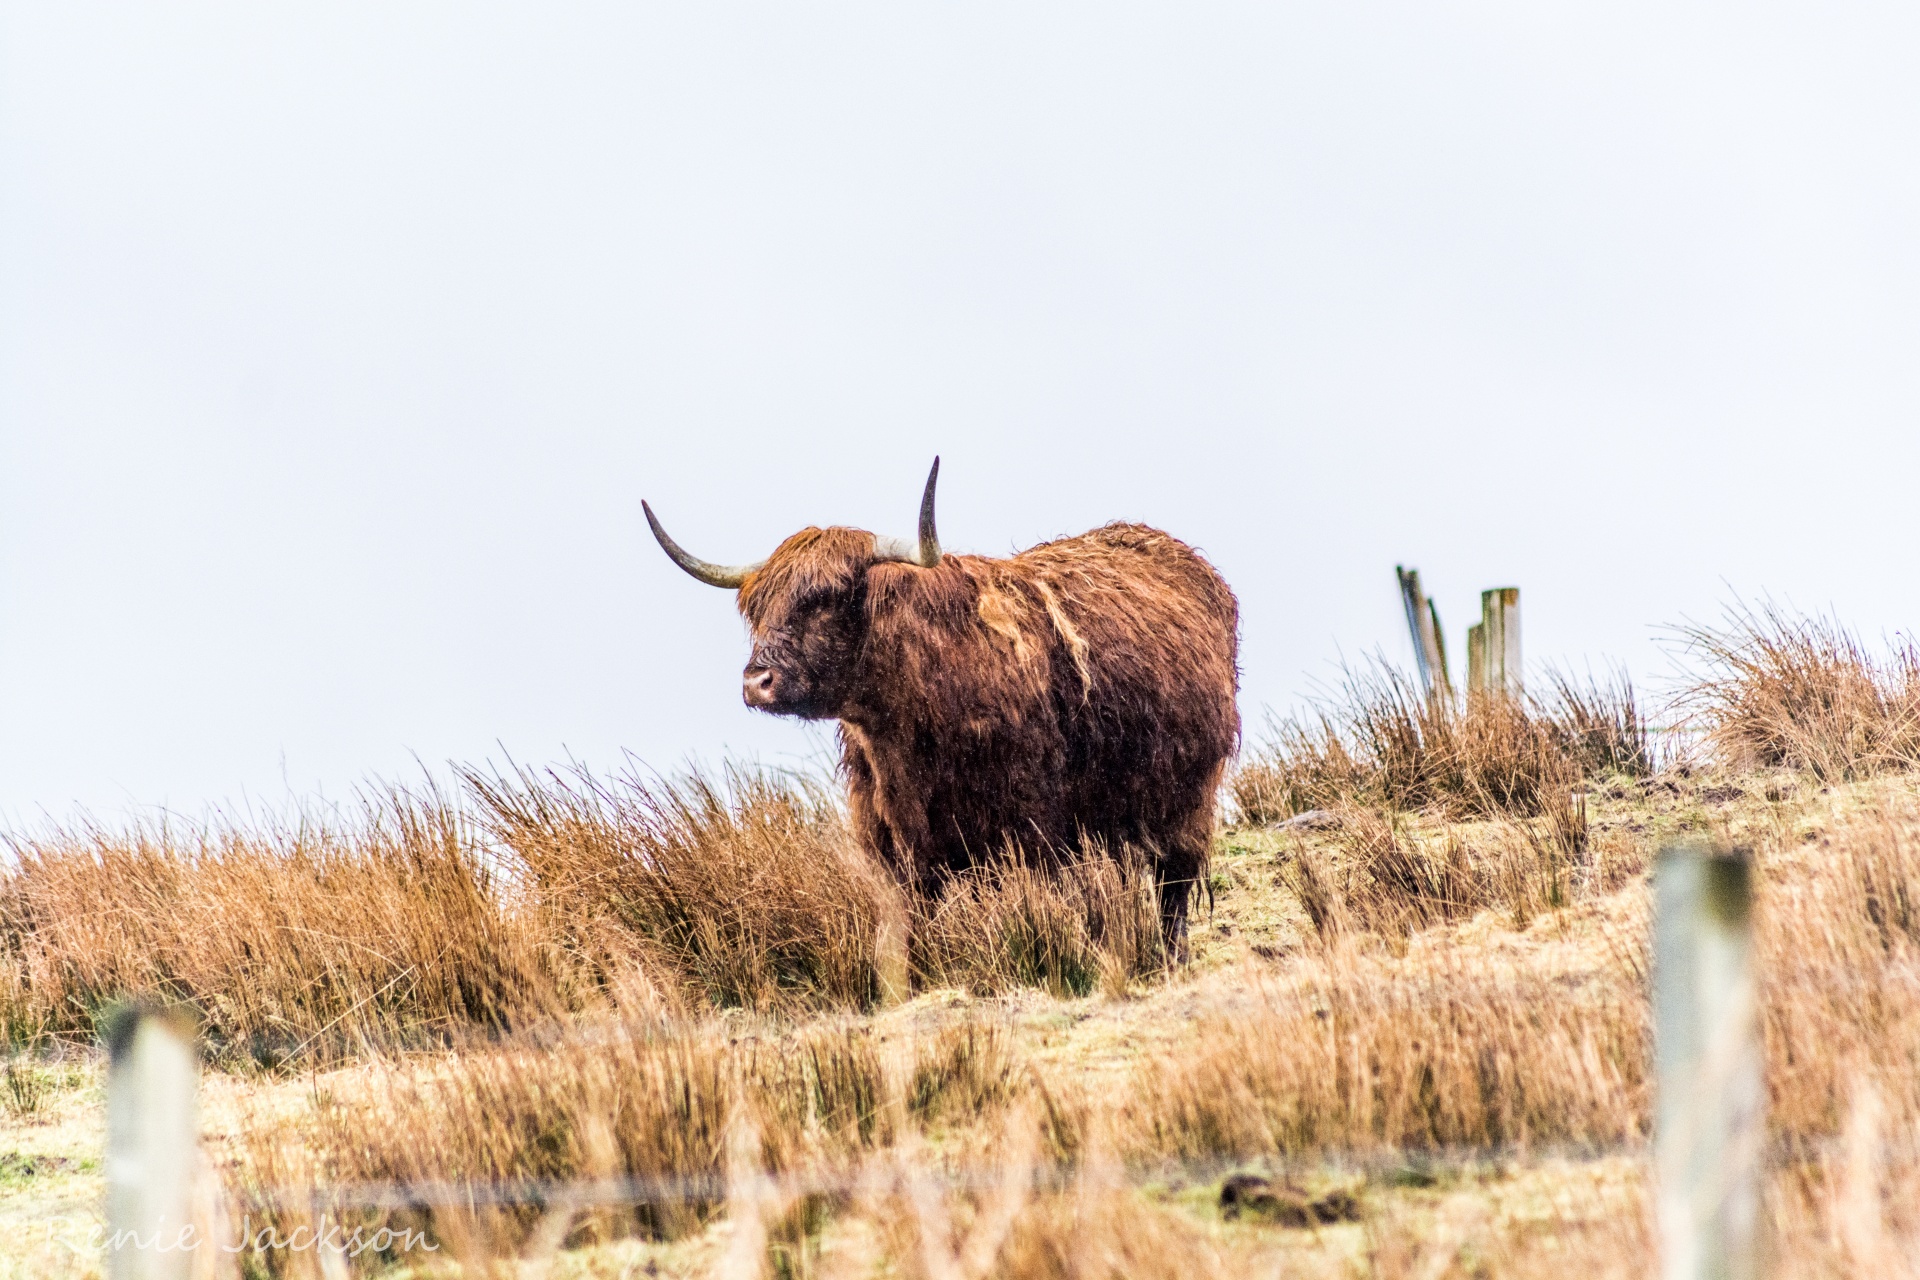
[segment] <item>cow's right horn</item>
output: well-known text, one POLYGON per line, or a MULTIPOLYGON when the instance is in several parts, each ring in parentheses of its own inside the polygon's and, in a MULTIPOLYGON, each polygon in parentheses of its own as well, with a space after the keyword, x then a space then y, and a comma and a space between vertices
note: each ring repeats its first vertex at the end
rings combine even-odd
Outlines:
POLYGON ((876 537, 876 558, 883 560, 898 560, 929 568, 937 567, 942 557, 935 521, 935 493, 940 460, 935 457, 925 486, 919 517, 917 542, 910 543, 905 539, 890 537, 876 537))
POLYGON ((643 511, 656 539, 674 563, 695 579, 713 586, 731 589, 739 588, 747 576, 762 566, 764 561, 746 565, 730 566, 711 563, 692 556, 677 544, 665 531, 647 503, 643 500, 643 511))

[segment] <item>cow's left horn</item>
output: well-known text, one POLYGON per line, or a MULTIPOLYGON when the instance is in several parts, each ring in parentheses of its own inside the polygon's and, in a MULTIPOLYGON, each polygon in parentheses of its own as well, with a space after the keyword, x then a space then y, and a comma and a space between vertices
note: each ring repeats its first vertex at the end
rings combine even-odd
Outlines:
POLYGON ((942 558, 935 522, 935 498, 939 461, 937 456, 933 462, 923 494, 919 517, 917 544, 897 537, 876 537, 876 558, 880 560, 898 560, 929 568, 937 566, 942 558))
POLYGON ((643 500, 643 511, 654 535, 662 548, 675 563, 691 576, 702 582, 713 586, 731 589, 739 588, 747 576, 762 566, 764 561, 746 565, 732 566, 711 563, 690 555, 667 534, 647 503, 643 500))

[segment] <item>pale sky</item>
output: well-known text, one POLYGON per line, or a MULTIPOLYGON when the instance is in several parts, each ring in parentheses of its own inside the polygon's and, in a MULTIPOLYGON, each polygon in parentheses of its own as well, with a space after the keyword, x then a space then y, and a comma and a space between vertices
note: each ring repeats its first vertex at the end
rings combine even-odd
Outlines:
POLYGON ((909 533, 927 463, 943 456, 940 530, 947 549, 999 553, 1120 517, 1151 522, 1204 549, 1240 595, 1248 730, 1371 650, 1410 659, 1392 567, 1416 564, 1437 597, 1457 663, 1480 588, 1521 586, 1528 662, 1623 662, 1644 679, 1666 672, 1657 626, 1712 615, 1736 592, 1832 610, 1873 637, 1920 621, 1914 493, 1920 440, 1920 18, 1910 6, 857 4, 192 4, 6 4, 0 18, 0 822, 348 795, 359 782, 467 761, 793 761, 829 740, 741 706, 742 629, 729 596, 681 576, 646 536, 642 496, 697 556, 747 561, 807 523, 909 533))

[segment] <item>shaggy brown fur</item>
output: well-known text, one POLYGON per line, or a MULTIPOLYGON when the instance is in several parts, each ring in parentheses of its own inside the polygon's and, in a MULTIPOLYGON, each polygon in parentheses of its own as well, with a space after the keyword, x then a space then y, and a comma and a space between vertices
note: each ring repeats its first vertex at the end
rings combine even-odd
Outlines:
POLYGON ((909 883, 933 893, 950 874, 1013 844, 1044 857, 1095 839, 1111 850, 1140 845, 1154 855, 1164 931, 1172 947, 1183 944, 1189 896, 1206 869, 1218 785, 1237 742, 1237 601, 1214 569, 1187 545, 1150 527, 1118 523, 1001 559, 948 554, 935 568, 875 559, 873 535, 850 528, 807 529, 791 537, 740 587, 739 606, 754 632, 748 679, 768 682, 756 705, 773 712, 839 720, 851 814, 863 842, 909 883))

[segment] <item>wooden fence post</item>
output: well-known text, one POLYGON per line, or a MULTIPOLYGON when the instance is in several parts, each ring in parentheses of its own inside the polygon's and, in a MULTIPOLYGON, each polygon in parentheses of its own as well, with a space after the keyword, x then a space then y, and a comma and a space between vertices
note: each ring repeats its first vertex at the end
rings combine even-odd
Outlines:
POLYGON ((1522 692, 1521 640, 1518 587, 1507 587, 1482 591, 1482 621, 1468 629, 1468 688, 1472 693, 1517 696, 1522 692))
POLYGON ((1418 570, 1395 566, 1416 659, 1416 667, 1423 691, 1430 698, 1437 692, 1450 695, 1452 688, 1446 664, 1445 651, 1436 608, 1421 588, 1418 570))
POLYGON ((107 1165, 108 1269, 111 1280, 187 1280, 196 1254, 209 1247, 194 1219, 192 1198, 197 1162, 195 1103, 197 1067, 191 1029, 182 1018, 135 1004, 122 1009, 110 1020, 107 1116, 107 1165))
POLYGON ((1748 859, 1700 842, 1667 847, 1656 862, 1653 975, 1657 1085, 1656 1172, 1663 1277, 1667 1280, 1756 1280, 1763 1272, 1760 1218, 1765 1133, 1761 1043, 1751 959, 1752 873, 1748 859))
POLYGON ((1433 649, 1441 679, 1440 683, 1445 694, 1450 698, 1453 693, 1444 636, 1436 606, 1430 597, 1427 602, 1428 610, 1427 624, 1430 628, 1433 649))

